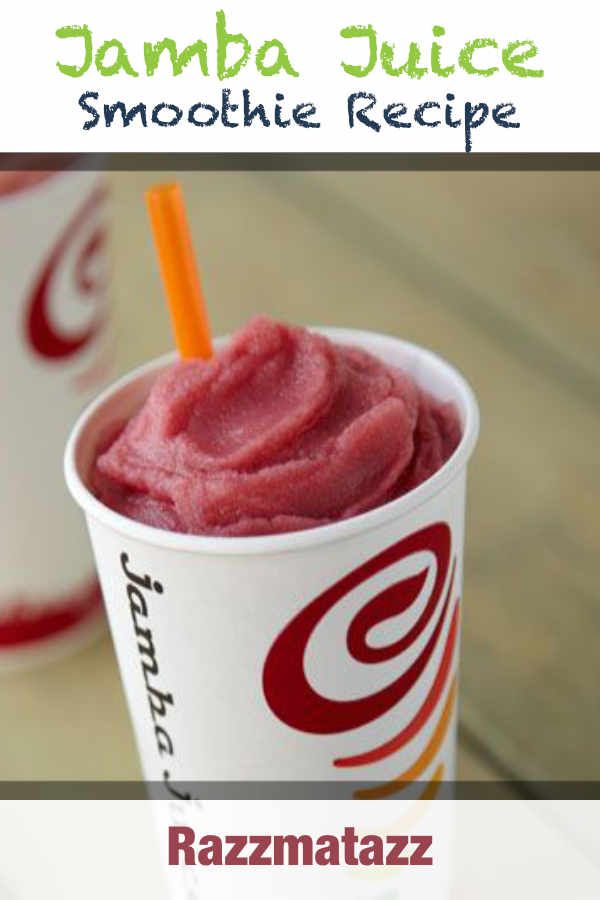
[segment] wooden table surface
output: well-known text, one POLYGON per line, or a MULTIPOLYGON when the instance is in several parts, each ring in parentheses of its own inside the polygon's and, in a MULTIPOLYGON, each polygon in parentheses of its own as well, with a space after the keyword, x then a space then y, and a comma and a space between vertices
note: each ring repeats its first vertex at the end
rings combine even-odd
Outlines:
MULTIPOLYGON (((185 173, 180 176, 185 186, 215 332, 229 332, 257 311, 299 322, 355 326, 385 331, 431 346, 460 367, 478 392, 482 411, 482 434, 470 471, 461 698, 460 776, 464 778, 599 779, 600 598, 598 588, 600 481, 598 475, 600 360, 597 349, 600 320, 600 177, 596 174, 460 174, 456 173, 326 174, 185 173)), ((108 638, 66 661, 2 680, 0 713, 4 722, 0 779, 134 779, 140 773, 110 644, 108 638)), ((121 371, 169 348, 169 333, 141 197, 142 187, 169 174, 126 173, 114 175, 115 235, 114 297, 121 371)))

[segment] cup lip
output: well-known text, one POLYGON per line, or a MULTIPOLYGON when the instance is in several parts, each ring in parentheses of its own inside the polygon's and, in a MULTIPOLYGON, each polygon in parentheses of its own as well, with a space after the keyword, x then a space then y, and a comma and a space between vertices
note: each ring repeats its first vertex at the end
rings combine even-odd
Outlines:
MULTIPOLYGON (((372 510, 334 523, 297 531, 268 535, 232 537, 188 534, 170 531, 141 523, 121 515, 100 502, 88 488, 77 470, 77 450, 90 421, 102 406, 126 386, 154 371, 159 371, 177 358, 174 352, 163 355, 137 367, 110 385, 84 409, 73 426, 66 445, 64 457, 64 475, 71 495, 88 517, 125 536, 149 545, 205 555, 259 555, 289 552, 317 545, 333 543, 367 531, 409 514, 446 488, 465 467, 475 446, 479 432, 479 407, 469 383, 455 367, 430 349, 392 336, 362 329, 310 326, 310 330, 324 335, 335 342, 358 345, 370 344, 370 352, 378 353, 373 344, 385 344, 414 354, 436 367, 441 367, 464 405, 465 415, 462 438, 454 453, 434 475, 406 494, 372 510)), ((224 344, 230 337, 226 335, 215 339, 216 346, 224 344)))

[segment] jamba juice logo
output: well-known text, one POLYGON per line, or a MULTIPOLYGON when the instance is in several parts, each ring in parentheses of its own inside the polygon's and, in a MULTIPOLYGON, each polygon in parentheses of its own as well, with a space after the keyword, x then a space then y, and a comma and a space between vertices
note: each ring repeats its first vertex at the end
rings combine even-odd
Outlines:
MULTIPOLYGON (((306 733, 326 735, 341 733, 360 728, 387 714, 416 685, 438 646, 445 623, 450 621, 437 670, 428 692, 416 713, 400 732, 384 743, 357 755, 334 760, 334 767, 345 768, 367 766, 391 756, 418 734, 434 713, 450 681, 436 727, 425 748, 411 767, 389 783, 356 792, 359 797, 381 797, 397 792, 408 782, 416 780, 434 759, 447 731, 456 697, 456 685, 451 673, 458 628, 458 602, 452 603, 456 559, 451 564, 451 533, 447 523, 438 522, 415 532, 368 560, 338 581, 305 607, 279 634, 269 651, 263 670, 263 691, 270 710, 285 724, 306 733), (435 624, 428 639, 412 663, 388 685, 365 696, 349 700, 338 700, 323 696, 309 683, 304 666, 305 654, 316 628, 338 603, 342 603, 349 592, 388 567, 421 552, 428 552, 435 560, 433 583, 421 614, 405 634, 385 646, 369 644, 368 637, 373 628, 409 610, 419 599, 425 586, 430 567, 390 585, 370 599, 355 615, 346 632, 346 647, 354 662, 370 665, 390 661, 413 646, 434 619, 435 624)), ((444 771, 441 766, 436 769, 434 780, 441 780, 444 771)))
POLYGON ((106 195, 105 188, 99 187, 88 196, 63 231, 44 264, 30 294, 25 310, 25 332, 28 343, 35 353, 47 360, 63 360, 71 357, 83 349, 97 333, 103 324, 105 311, 102 302, 105 296, 106 276, 103 269, 106 232, 99 215, 106 195), (85 327, 74 333, 66 333, 62 325, 53 318, 53 302, 58 291, 64 289, 64 274, 70 279, 70 287, 80 299, 90 305, 90 317, 85 327))

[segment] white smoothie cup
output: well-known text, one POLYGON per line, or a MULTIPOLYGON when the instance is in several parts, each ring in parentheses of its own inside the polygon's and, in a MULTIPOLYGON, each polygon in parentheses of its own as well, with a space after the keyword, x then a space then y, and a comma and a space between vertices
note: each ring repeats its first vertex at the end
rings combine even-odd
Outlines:
POLYGON ((145 777, 163 786, 162 797, 187 793, 180 785, 190 782, 315 782, 334 786, 338 796, 394 797, 410 782, 437 783, 454 779, 458 648, 458 609, 461 596, 466 466, 478 436, 478 404, 468 384, 452 366, 428 350, 390 337, 362 331, 327 328, 318 330, 336 342, 359 346, 411 374, 420 387, 457 405, 463 429, 462 441, 449 461, 431 478, 406 495, 362 515, 320 528, 272 536, 236 537, 193 536, 156 529, 121 516, 99 502, 87 486, 90 469, 103 442, 140 407, 159 371, 174 358, 161 358, 135 370, 104 392, 80 417, 66 447, 65 472, 70 492, 85 512, 145 777))

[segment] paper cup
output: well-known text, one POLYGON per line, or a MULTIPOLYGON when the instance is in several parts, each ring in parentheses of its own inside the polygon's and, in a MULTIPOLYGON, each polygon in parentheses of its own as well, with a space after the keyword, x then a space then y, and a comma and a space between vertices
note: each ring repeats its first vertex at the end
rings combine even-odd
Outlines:
POLYGON ((359 346, 410 373, 421 387, 457 406, 463 426, 463 439, 451 459, 430 479, 405 496, 372 511, 332 525, 284 535, 235 538, 193 536, 167 532, 129 520, 102 505, 88 489, 89 474, 99 447, 142 403, 159 371, 172 360, 164 357, 133 372, 103 394, 78 420, 67 445, 65 465, 66 479, 73 496, 85 512, 146 780, 162 784, 162 796, 178 796, 184 782, 269 783, 315 782, 341 789, 342 796, 392 797, 409 782, 451 781, 454 776, 459 610, 461 590, 466 467, 478 434, 478 407, 469 386, 455 369, 427 350, 390 337, 344 329, 320 329, 333 341, 359 346))
POLYGON ((0 671, 27 666, 65 654, 98 633, 103 624, 102 601, 83 521, 71 502, 60 475, 64 444, 74 418, 108 380, 110 355, 107 300, 107 186, 104 174, 70 169, 57 172, 0 172, 0 238, 2 270, 0 293, 0 338, 3 373, 1 395, 3 433, 0 451, 0 503, 5 521, 0 549, 0 671))

